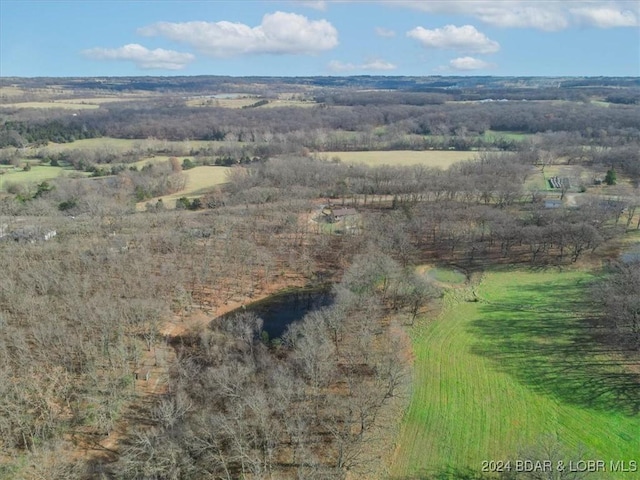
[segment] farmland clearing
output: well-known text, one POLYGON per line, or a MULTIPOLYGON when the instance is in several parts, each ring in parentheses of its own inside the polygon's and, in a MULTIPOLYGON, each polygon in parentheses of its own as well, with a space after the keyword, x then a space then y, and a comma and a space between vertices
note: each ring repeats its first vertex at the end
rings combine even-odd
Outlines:
MULTIPOLYGON (((508 271, 487 273, 479 284, 466 290, 448 290, 442 313, 433 321, 423 320, 413 328, 414 368, 413 393, 397 441, 392 467, 394 478, 421 473, 436 475, 452 471, 480 471, 483 460, 516 460, 522 450, 536 446, 548 435, 558 439, 574 459, 583 445, 587 454, 579 458, 636 459, 640 442, 640 408, 638 379, 610 354, 594 344, 586 331, 583 319, 590 314, 585 302, 590 275, 579 271, 508 271)), ((624 474, 612 475, 598 478, 624 478, 624 474)))
POLYGON ((286 107, 300 107, 304 108, 317 105, 316 101, 296 99, 292 94, 282 94, 275 98, 266 99, 259 96, 247 94, 237 94, 228 96, 222 95, 191 98, 186 101, 186 105, 190 107, 208 107, 236 109, 249 108, 263 108, 286 107))
POLYGON ((27 108, 34 109, 54 109, 77 110, 97 109, 100 105, 92 103, 78 103, 62 100, 56 101, 30 102, 25 102, 5 104, 0 104, 0 108, 17 109, 27 108))
POLYGON ((36 184, 44 181, 51 180, 63 175, 88 176, 88 173, 75 171, 71 168, 63 167, 58 167, 43 165, 32 166, 28 172, 21 169, 0 169, 0 192, 6 192, 11 185, 21 185, 36 184))
POLYGON ((176 200, 182 197, 186 197, 192 199, 209 192, 216 186, 227 182, 227 174, 233 168, 220 166, 200 166, 182 172, 186 177, 186 181, 185 188, 172 194, 146 200, 137 204, 137 210, 144 210, 147 203, 155 203, 160 199, 167 208, 174 208, 176 200))
POLYGON ((346 163, 363 164, 373 167, 385 165, 396 166, 422 165, 426 167, 433 167, 445 169, 458 162, 476 158, 477 154, 475 152, 461 151, 442 151, 428 150, 424 151, 402 150, 394 151, 335 151, 323 152, 321 155, 330 159, 337 158, 346 163))
POLYGON ((192 148, 202 148, 209 147, 213 148, 223 146, 234 145, 239 142, 213 141, 197 141, 191 140, 179 141, 159 140, 151 138, 149 139, 123 139, 108 137, 100 137, 96 138, 77 140, 73 142, 57 144, 55 143, 49 143, 45 148, 54 153, 67 151, 76 149, 111 148, 120 152, 124 152, 133 150, 146 151, 159 151, 171 149, 179 149, 187 152, 192 148))

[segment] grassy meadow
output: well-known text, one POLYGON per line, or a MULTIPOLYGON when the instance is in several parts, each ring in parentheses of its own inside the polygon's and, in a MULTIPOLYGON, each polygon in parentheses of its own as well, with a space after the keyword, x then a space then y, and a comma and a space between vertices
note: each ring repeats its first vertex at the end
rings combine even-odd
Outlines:
POLYGON ((342 161, 346 163, 363 164, 373 167, 385 165, 407 166, 408 165, 423 165, 427 167, 434 167, 446 169, 454 163, 475 158, 476 152, 458 151, 437 151, 433 150, 419 151, 409 151, 399 150, 397 151, 337 151, 323 152, 322 156, 331 159, 337 156, 342 161))
MULTIPOLYGON (((513 271, 488 273, 474 290, 480 300, 474 303, 471 290, 449 289, 441 315, 433 321, 423 320, 413 328, 414 369, 413 392, 401 428, 391 466, 392 479, 420 474, 424 478, 473 478, 448 475, 452 472, 480 471, 482 460, 518 460, 520 452, 551 434, 565 446, 569 459, 640 460, 640 394, 637 379, 587 338, 581 320, 590 313, 584 302, 589 275, 578 271, 513 271)), ((631 478, 630 474, 600 474, 597 478, 631 478)))
POLYGON ((147 203, 154 203, 161 199, 166 208, 174 208, 176 201, 183 196, 192 199, 208 192, 214 187, 227 182, 227 174, 233 167, 213 166, 198 166, 183 172, 186 177, 186 184, 184 189, 173 194, 146 200, 137 204, 137 210, 144 210, 147 203))
MULTIPOLYGON (((220 108, 239 109, 251 106, 264 99, 263 98, 247 95, 249 96, 243 96, 231 98, 207 98, 203 97, 190 99, 186 101, 186 105, 192 107, 213 107, 220 108)), ((268 99, 268 103, 253 108, 297 107, 309 107, 317 105, 317 102, 309 101, 297 100, 288 95, 284 94, 276 99, 268 99)))
POLYGON ((74 170, 70 168, 58 167, 43 165, 37 165, 31 167, 30 171, 24 171, 22 168, 18 169, 0 169, 3 174, 0 174, 0 192, 6 192, 8 187, 12 185, 20 185, 35 184, 54 179, 62 175, 69 175, 88 176, 88 173, 80 172, 74 170))
POLYGON ((99 104, 95 103, 79 103, 63 100, 52 101, 43 101, 25 102, 4 104, 0 104, 0 108, 9 108, 13 109, 17 108, 22 109, 54 109, 77 110, 86 110, 99 108, 99 104))
POLYGON ((120 152, 124 152, 139 149, 143 151, 149 149, 154 151, 158 151, 164 148, 178 147, 183 150, 188 150, 192 148, 213 147, 225 146, 235 142, 188 140, 190 141, 174 141, 150 139, 123 139, 107 137, 100 137, 98 138, 84 139, 62 144, 50 143, 45 148, 51 152, 103 148, 108 148, 120 152))
POLYGON ((214 107, 219 108, 240 109, 256 103, 259 99, 255 97, 224 98, 206 98, 203 97, 197 98, 190 99, 185 102, 188 107, 214 107))

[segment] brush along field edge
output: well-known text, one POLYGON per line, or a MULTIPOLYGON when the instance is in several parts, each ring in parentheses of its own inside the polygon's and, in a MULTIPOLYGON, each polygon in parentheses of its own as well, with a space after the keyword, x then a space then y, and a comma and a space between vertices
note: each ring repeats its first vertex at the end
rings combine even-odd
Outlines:
MULTIPOLYGON (((583 272, 535 272, 513 271, 488 273, 475 289, 480 301, 474 303, 472 291, 451 290, 447 292, 442 313, 433 321, 421 320, 413 329, 414 368, 412 396, 401 427, 391 468, 392 478, 401 478, 419 473, 436 474, 452 469, 481 471, 482 462, 491 460, 516 461, 522 449, 535 444, 550 434, 563 444, 569 453, 584 451, 590 459, 638 461, 640 440, 639 390, 636 383, 630 390, 624 369, 586 337, 582 317, 589 312, 584 301, 589 275, 583 272)), ((628 474, 613 475, 608 472, 598 478, 629 478, 628 474)))

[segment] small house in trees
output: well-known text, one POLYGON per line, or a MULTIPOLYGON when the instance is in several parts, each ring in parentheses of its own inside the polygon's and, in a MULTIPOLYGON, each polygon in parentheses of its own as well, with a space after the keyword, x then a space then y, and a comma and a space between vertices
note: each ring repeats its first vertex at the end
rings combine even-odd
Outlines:
POLYGON ((323 209, 323 213, 327 219, 330 223, 334 223, 357 214, 356 208, 334 208, 331 207, 323 209))

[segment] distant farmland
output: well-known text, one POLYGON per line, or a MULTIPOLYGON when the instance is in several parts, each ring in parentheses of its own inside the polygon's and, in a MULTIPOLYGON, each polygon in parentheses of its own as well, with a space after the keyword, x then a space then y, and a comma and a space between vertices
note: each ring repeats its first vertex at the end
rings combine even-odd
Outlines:
POLYGON ((410 165, 423 165, 429 167, 436 167, 445 169, 458 162, 475 158, 477 154, 473 152, 463 151, 435 151, 431 150, 423 151, 399 151, 359 151, 351 152, 341 151, 323 152, 321 156, 331 159, 337 157, 343 162, 356 164, 359 163, 374 167, 378 166, 387 165, 405 166, 410 165))

